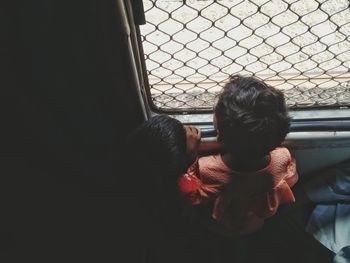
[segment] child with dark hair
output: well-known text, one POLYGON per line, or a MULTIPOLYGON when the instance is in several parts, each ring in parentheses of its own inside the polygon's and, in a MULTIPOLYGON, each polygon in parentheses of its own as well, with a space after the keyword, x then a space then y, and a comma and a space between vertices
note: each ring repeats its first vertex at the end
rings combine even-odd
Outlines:
POLYGON ((126 166, 125 182, 120 185, 125 186, 129 207, 128 212, 122 211, 128 217, 128 221, 132 228, 130 235, 134 234, 136 238, 130 242, 135 250, 133 257, 134 262, 187 262, 194 262, 193 258, 199 257, 192 249, 193 245, 188 240, 189 233, 197 229, 198 224, 193 222, 187 205, 180 194, 177 183, 180 176, 184 174, 197 155, 197 150, 201 135, 199 130, 192 126, 185 126, 179 121, 166 115, 157 115, 142 123, 129 137, 126 143, 124 166, 126 166))
POLYGON ((162 200, 167 199, 177 199, 178 194, 177 181, 181 174, 184 174, 197 155, 196 153, 201 136, 199 130, 192 126, 185 126, 179 121, 166 115, 157 115, 140 125, 129 137, 126 144, 127 146, 125 157, 126 162, 131 162, 133 173, 138 174, 145 174, 137 177, 139 182, 135 187, 148 188, 146 197, 162 200))
POLYGON ((218 136, 218 141, 222 143, 224 149, 223 153, 199 158, 197 164, 199 173, 194 172, 180 178, 179 183, 180 189, 184 196, 194 204, 209 204, 212 208, 212 216, 218 223, 214 230, 224 235, 235 236, 251 233, 259 229, 263 224, 265 219, 275 214, 280 204, 295 202, 291 188, 296 182, 298 178, 295 162, 287 148, 280 146, 289 131, 290 119, 284 97, 282 92, 253 77, 243 77, 235 74, 225 86, 215 108, 214 123, 218 136))

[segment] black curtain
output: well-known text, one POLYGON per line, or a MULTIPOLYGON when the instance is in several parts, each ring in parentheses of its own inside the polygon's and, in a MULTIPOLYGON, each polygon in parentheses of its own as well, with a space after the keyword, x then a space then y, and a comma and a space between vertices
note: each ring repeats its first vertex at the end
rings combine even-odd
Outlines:
POLYGON ((120 214, 126 204, 120 201, 121 178, 124 174, 120 162, 122 144, 130 130, 143 120, 141 107, 131 91, 135 89, 126 52, 126 43, 121 36, 123 26, 116 16, 117 5, 111 0, 64 1, 60 0, 35 0, 31 1, 14 1, 1 8, 3 39, 1 43, 1 62, 3 101, 3 116, 4 143, 1 148, 5 157, 1 179, 1 202, 2 210, 0 232, 0 256, 7 260, 2 262, 18 262, 19 257, 48 262, 63 260, 67 262, 81 262, 85 259, 103 261, 107 259, 118 259, 117 246, 120 227, 123 223, 120 214))

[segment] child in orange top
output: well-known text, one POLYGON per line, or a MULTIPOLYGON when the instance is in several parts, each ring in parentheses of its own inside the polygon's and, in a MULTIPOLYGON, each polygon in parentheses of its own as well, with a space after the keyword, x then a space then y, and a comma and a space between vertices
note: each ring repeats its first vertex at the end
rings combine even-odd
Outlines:
POLYGON ((295 162, 286 148, 280 146, 289 130, 290 120, 284 98, 283 93, 259 80, 252 77, 244 77, 237 75, 231 78, 229 83, 224 88, 215 107, 214 120, 214 125, 217 130, 218 141, 222 143, 224 148, 223 153, 201 158, 191 166, 186 175, 180 177, 179 184, 180 190, 186 198, 190 200, 193 205, 208 203, 212 206, 212 218, 219 222, 215 228, 216 232, 226 235, 234 236, 251 233, 259 229, 263 224, 265 219, 275 214, 280 204, 295 202, 291 188, 298 179, 295 162))

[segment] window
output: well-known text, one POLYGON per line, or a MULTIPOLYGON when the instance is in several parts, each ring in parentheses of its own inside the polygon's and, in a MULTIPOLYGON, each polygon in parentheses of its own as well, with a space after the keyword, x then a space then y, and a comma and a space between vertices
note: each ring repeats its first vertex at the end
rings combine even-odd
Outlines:
POLYGON ((295 109, 341 107, 347 107, 350 103, 350 9, 348 0, 311 0, 307 1, 293 0, 216 0, 143 0, 147 24, 140 27, 149 84, 147 90, 150 103, 154 110, 169 112, 210 112, 216 100, 216 96, 230 75, 235 74, 253 75, 284 91, 290 108, 295 109))

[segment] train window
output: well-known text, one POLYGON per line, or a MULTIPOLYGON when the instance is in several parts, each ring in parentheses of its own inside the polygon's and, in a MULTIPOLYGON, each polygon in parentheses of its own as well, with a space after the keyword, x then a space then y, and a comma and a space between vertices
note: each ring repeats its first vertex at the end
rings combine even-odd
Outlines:
MULTIPOLYGON (((350 10, 348 0, 312 0, 308 1, 294 0, 186 0, 143 0, 146 24, 139 26, 145 60, 145 66, 148 78, 146 88, 149 104, 152 110, 182 115, 186 113, 200 113, 204 121, 209 117, 217 96, 225 82, 231 74, 253 75, 284 91, 289 107, 294 110, 307 109, 327 109, 326 114, 331 109, 347 108, 350 104, 350 10)), ((348 116, 350 111, 345 111, 348 116)))

